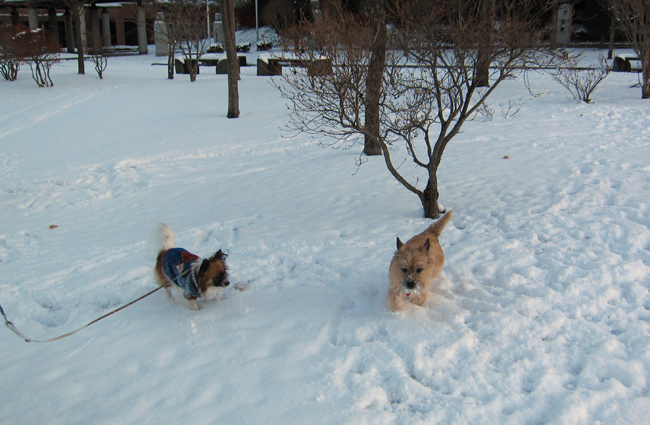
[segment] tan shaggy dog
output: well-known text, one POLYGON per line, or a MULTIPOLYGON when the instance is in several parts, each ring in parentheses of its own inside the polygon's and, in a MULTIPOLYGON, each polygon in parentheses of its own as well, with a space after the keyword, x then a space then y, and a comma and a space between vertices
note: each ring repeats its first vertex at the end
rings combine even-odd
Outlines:
POLYGON ((229 285, 227 267, 225 261, 227 255, 220 250, 208 258, 203 259, 181 248, 175 248, 175 235, 167 225, 160 223, 159 228, 161 243, 161 248, 158 254, 154 270, 155 279, 158 284, 166 289, 168 298, 172 298, 170 288, 182 290, 184 298, 188 300, 190 309, 199 310, 196 299, 217 299, 219 290, 229 285))
POLYGON ((402 311, 408 303, 422 306, 429 297, 432 283, 442 270, 444 262, 444 254, 439 242, 439 237, 446 225, 451 219, 453 212, 449 211, 437 221, 430 225, 428 229, 414 237, 404 244, 397 237, 397 249, 392 260, 389 270, 389 277, 390 281, 387 298, 389 311, 402 311))

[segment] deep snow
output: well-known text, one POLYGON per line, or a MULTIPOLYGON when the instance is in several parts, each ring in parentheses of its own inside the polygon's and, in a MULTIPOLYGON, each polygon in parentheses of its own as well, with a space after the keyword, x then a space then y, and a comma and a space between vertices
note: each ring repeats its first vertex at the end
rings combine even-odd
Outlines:
POLYGON ((0 271, 0 301, 10 319, 24 334, 39 340, 68 332, 153 289, 154 234, 158 220, 174 228, 178 245, 202 256, 221 248, 230 253, 231 281, 248 285, 244 293, 228 288, 219 302, 203 303, 199 313, 167 300, 162 291, 64 340, 45 344, 27 344, 5 328, 0 334, 0 424, 364 424, 467 423, 478 424, 643 424, 650 415, 650 103, 641 100, 636 74, 610 74, 586 105, 567 99, 569 93, 544 73, 531 73, 532 97, 521 78, 503 83, 490 100, 495 117, 489 122, 469 122, 447 149, 439 172, 441 200, 455 215, 440 239, 447 258, 440 284, 428 307, 396 315, 386 310, 387 271, 397 235, 405 240, 426 227, 417 198, 392 179, 379 157, 356 168, 360 145, 347 150, 322 149, 305 136, 292 137, 281 130, 288 112, 277 90, 252 67, 243 68, 240 89, 242 117, 226 119, 226 77, 205 66, 194 84, 181 74, 171 81, 150 48, 151 55, 110 58, 103 81, 89 67, 86 76, 77 75, 75 60, 53 67, 54 88, 38 88, 24 67, 17 82, 0 81, 0 271), (522 106, 517 115, 503 117, 511 101, 522 106))

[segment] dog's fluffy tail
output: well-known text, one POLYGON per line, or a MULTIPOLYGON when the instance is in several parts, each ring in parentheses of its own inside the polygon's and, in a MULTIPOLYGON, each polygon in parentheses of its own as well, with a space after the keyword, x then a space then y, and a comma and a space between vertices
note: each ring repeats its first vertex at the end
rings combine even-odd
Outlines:
POLYGON ((163 223, 159 223, 159 239, 160 245, 162 249, 167 250, 175 247, 175 237, 173 232, 170 227, 163 223))
POLYGON ((427 233, 432 233, 439 237, 447 224, 451 219, 453 215, 453 211, 450 210, 445 214, 438 220, 432 224, 430 226, 427 230, 427 233))

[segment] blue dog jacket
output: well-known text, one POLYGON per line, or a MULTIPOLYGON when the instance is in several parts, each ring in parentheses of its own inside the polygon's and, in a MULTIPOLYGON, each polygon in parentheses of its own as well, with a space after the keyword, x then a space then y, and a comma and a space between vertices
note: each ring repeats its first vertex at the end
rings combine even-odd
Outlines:
POLYGON ((181 248, 173 248, 167 251, 163 259, 163 269, 165 273, 170 280, 184 291, 185 298, 189 300, 194 300, 201 297, 197 285, 194 274, 192 271, 192 263, 200 258, 181 248))

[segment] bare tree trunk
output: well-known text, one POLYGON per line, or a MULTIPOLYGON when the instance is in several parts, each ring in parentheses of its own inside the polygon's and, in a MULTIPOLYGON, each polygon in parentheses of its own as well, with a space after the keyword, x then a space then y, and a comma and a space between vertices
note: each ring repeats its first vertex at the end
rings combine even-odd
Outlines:
POLYGON ((381 146, 378 140, 380 128, 380 103, 381 91, 385 66, 387 38, 385 14, 383 10, 376 9, 372 11, 372 20, 373 28, 377 27, 375 38, 373 42, 371 56, 366 84, 365 109, 365 127, 371 134, 365 133, 364 154, 369 156, 382 154, 381 146))
POLYGON ((429 167, 429 179, 427 185, 420 198, 423 206, 425 218, 435 219, 439 217, 440 211, 438 203, 439 195, 437 177, 437 167, 433 168, 429 167))
POLYGON ((174 47, 170 46, 169 48, 168 55, 168 79, 174 79, 175 54, 174 49, 175 51, 175 45, 174 47))
POLYGON ((476 67, 476 76, 475 74, 476 82, 476 87, 490 87, 489 78, 489 58, 484 49, 480 49, 477 55, 478 55, 476 67))
POLYGON ((553 0, 552 11, 552 21, 550 39, 550 43, 552 51, 557 49, 557 36, 558 22, 559 0, 553 0))
POLYGON ((643 67, 643 93, 641 93, 641 99, 650 99, 650 49, 649 47, 647 52, 645 60, 645 64, 643 67))
POLYGON ((228 107, 227 118, 236 118, 240 115, 239 104, 238 84, 239 74, 239 63, 236 50, 235 29, 234 0, 222 0, 221 4, 222 10, 225 38, 225 46, 228 68, 228 107))
POLYGON ((78 56, 78 74, 85 74, 84 55, 83 43, 82 39, 81 28, 81 23, 80 14, 85 12, 83 5, 77 4, 73 9, 74 18, 76 30, 76 40, 78 56))
MULTIPOLYGON (((489 80, 489 53, 485 50, 490 48, 489 36, 482 38, 477 55, 477 61, 475 69, 475 82, 477 87, 490 87, 489 80)), ((482 1, 480 6, 482 13, 482 19, 489 19, 488 6, 489 8, 487 1, 482 1)))
POLYGON ((615 15, 613 12, 612 15, 610 26, 610 37, 609 42, 608 59, 612 59, 613 57, 614 45, 615 34, 616 22, 615 15))

